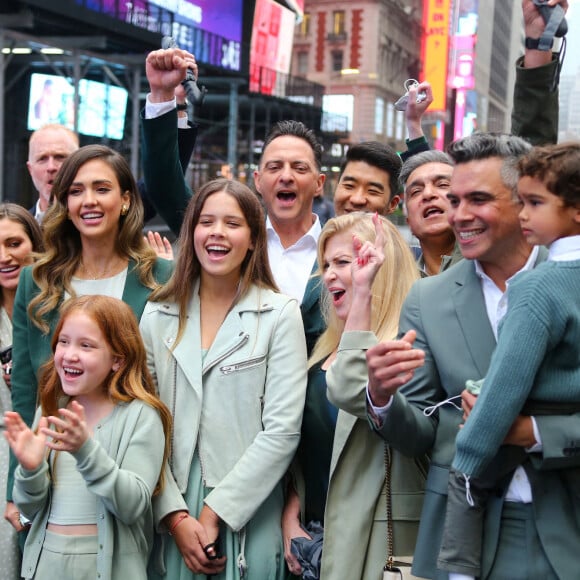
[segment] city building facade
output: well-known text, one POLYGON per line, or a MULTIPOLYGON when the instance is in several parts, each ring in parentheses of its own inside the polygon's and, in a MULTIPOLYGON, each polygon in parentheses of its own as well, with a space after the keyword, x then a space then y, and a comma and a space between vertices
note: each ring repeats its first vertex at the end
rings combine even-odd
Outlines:
MULTIPOLYGON (((523 28, 520 3, 512 0, 305 0, 303 21, 296 27, 293 50, 292 74, 325 86, 323 127, 326 131, 340 133, 339 143, 343 145, 374 139, 387 143, 399 150, 404 149, 406 134, 404 114, 395 110, 393 104, 404 91, 404 82, 411 78, 430 81, 437 89, 435 110, 426 116, 424 125, 427 137, 435 146, 442 147, 453 139, 476 130, 509 131, 516 58, 523 53, 523 28), (325 123, 327 111, 340 115, 325 123), (444 53, 433 54, 435 47, 445 46, 444 53), (441 66, 444 76, 442 83, 438 70, 441 66)), ((335 145, 336 154, 342 154, 345 148, 335 145)))

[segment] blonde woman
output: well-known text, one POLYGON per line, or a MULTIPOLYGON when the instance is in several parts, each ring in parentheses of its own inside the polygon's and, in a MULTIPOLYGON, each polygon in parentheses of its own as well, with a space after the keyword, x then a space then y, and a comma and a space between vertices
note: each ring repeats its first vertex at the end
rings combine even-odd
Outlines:
MULTIPOLYGON (((318 520, 325 526, 320 578, 355 578, 363 580, 379 578, 386 559, 386 519, 384 445, 367 423, 366 367, 365 348, 379 341, 396 338, 400 310, 406 294, 418 276, 416 265, 407 244, 394 226, 384 218, 361 213, 352 213, 329 220, 323 230, 318 242, 318 259, 325 290, 325 314, 328 327, 317 342, 309 361, 309 378, 300 445, 297 455, 297 476, 290 487, 283 518, 286 559, 291 572, 300 575, 304 570, 290 548, 291 538, 308 536, 300 524, 318 520)), ((428 459, 408 459, 394 451, 391 478, 392 484, 395 556, 412 556, 416 536, 428 459)))

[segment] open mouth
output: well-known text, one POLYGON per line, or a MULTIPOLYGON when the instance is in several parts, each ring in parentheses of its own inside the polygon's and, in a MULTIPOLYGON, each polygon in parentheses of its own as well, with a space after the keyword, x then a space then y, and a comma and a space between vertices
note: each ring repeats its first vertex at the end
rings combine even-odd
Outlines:
POLYGON ((6 274, 14 272, 14 271, 18 270, 19 266, 17 265, 13 266, 11 266, 3 268, 0 268, 0 274, 6 274))
POLYGON ((99 212, 89 212, 81 215, 81 219, 88 221, 100 219, 102 218, 104 214, 99 212))
POLYGON ((443 215, 444 211, 440 208, 435 206, 430 206, 432 207, 429 207, 424 211, 423 216, 425 218, 429 218, 435 215, 443 215))
POLYGON ((224 256, 230 252, 230 250, 224 246, 218 245, 212 244, 214 245, 207 245, 206 250, 210 256, 224 256))
POLYGON ((278 199, 283 202, 288 203, 293 202, 296 198, 296 193, 288 191, 281 191, 277 193, 277 199, 278 199))
POLYGON ((337 289, 333 290, 329 290, 331 296, 333 301, 333 304, 337 304, 342 298, 345 294, 345 290, 342 290, 337 289))
POLYGON ((476 237, 481 234, 484 230, 482 229, 476 229, 478 230, 461 231, 457 233, 457 237, 458 237, 460 241, 468 241, 476 237))
POLYGON ((84 373, 83 372, 82 370, 73 368, 71 367, 63 367, 63 371, 66 377, 74 377, 79 376, 84 373))

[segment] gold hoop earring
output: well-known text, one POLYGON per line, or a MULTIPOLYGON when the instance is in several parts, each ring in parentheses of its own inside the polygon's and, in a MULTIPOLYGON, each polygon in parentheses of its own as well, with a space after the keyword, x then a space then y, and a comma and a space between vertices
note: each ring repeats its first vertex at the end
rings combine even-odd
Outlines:
POLYGON ((125 204, 123 204, 121 210, 121 216, 126 216, 128 212, 129 207, 125 204))

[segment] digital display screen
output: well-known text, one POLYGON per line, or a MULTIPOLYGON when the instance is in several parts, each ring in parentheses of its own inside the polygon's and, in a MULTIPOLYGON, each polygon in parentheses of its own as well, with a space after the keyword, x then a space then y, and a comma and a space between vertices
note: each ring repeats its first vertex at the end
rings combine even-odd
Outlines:
MULTIPOLYGON (((82 78, 79 82, 79 100, 78 133, 86 135, 120 140, 123 138, 128 97, 128 92, 124 88, 82 78)), ((55 75, 32 73, 31 78, 27 129, 35 130, 48 123, 58 123, 74 130, 74 86, 67 78, 55 75)))
POLYGON ((295 14, 272 0, 257 0, 255 10, 252 32, 250 56, 250 91, 279 96, 283 96, 278 91, 277 73, 289 74, 290 68, 290 62, 292 51, 295 22, 295 14))
POLYGON ((90 9, 124 21, 135 26, 166 36, 174 37, 178 46, 193 53, 199 61, 231 70, 239 70, 242 33, 243 9, 243 0, 75 0, 78 4, 90 9))

